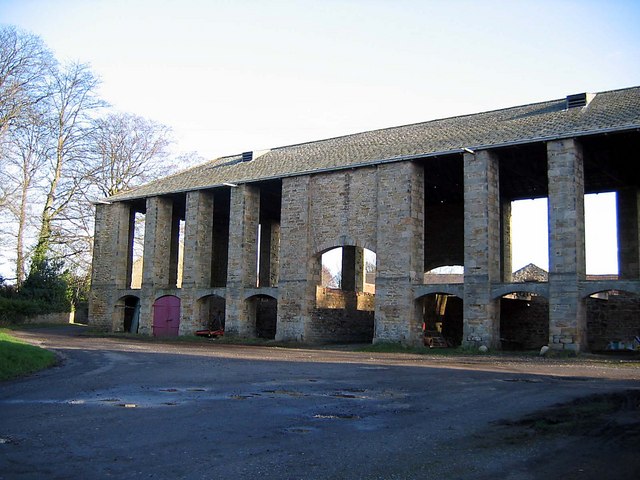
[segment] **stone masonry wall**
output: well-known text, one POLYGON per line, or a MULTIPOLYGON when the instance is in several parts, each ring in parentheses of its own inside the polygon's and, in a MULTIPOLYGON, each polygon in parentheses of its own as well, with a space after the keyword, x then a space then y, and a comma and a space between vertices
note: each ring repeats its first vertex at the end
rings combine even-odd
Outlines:
POLYGON ((500 334, 502 341, 502 348, 508 350, 534 350, 548 344, 549 334, 549 317, 548 302, 545 297, 534 296, 529 300, 501 298, 500 304, 501 308, 500 317, 500 334))
POLYGON ((371 343, 374 333, 374 312, 342 309, 327 309, 319 308, 313 310, 312 314, 311 327, 308 332, 307 339, 310 343, 371 343))
POLYGON ((609 295, 607 300, 595 298, 588 298, 586 302, 587 310, 588 344, 591 351, 605 350, 610 342, 623 342, 628 345, 633 342, 635 336, 640 336, 640 298, 636 295, 621 292, 615 295, 609 295))
POLYGON ((313 175, 310 179, 309 192, 310 199, 309 212, 311 222, 309 226, 311 242, 310 251, 312 255, 316 255, 332 247, 349 245, 363 247, 376 251, 376 230, 378 207, 376 186, 377 182, 377 167, 369 167, 355 170, 350 170, 313 175))
POLYGON ((125 288, 130 277, 128 270, 131 237, 130 233, 131 219, 131 211, 128 205, 123 203, 116 203, 112 204, 96 204, 96 224, 95 228, 91 291, 89 297, 89 316, 92 327, 107 331, 112 330, 116 312, 114 311, 118 288, 125 288))

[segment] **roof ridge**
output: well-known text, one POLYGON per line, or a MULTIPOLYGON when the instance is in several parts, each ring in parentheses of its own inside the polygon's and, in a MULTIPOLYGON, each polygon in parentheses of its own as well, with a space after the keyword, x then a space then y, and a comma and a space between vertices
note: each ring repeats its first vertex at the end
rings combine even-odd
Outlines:
MULTIPOLYGON (((348 134, 329 137, 322 139, 309 141, 274 147, 268 149, 271 151, 288 149, 289 148, 313 144, 363 135, 368 133, 381 132, 428 124, 438 122, 489 114, 505 111, 513 110, 566 101, 566 95, 565 97, 556 99, 534 102, 508 107, 480 111, 446 117, 436 118, 429 120, 400 125, 385 127, 369 130, 365 130, 348 134)), ((589 92, 599 95, 636 89, 640 88, 639 86, 632 86, 623 88, 596 92, 589 92)), ((226 158, 235 156, 239 154, 222 157, 219 158, 226 158)))

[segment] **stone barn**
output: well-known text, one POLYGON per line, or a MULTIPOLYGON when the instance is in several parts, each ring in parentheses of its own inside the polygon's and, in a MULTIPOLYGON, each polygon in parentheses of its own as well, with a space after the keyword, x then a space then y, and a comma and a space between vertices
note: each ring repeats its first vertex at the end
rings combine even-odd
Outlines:
MULTIPOLYGON (((128 331, 151 335, 187 335, 212 324, 224 325, 226 335, 308 343, 345 342, 398 342, 410 345, 424 344, 425 332, 449 332, 448 344, 501 348, 505 342, 500 330, 515 330, 503 316, 516 311, 518 325, 527 323, 527 310, 512 303, 536 295, 534 327, 525 325, 519 332, 536 331, 532 343, 573 350, 589 350, 588 299, 596 292, 623 292, 636 300, 640 292, 639 205, 640 167, 640 87, 590 94, 576 94, 557 100, 379 130, 220 158, 97 202, 94 253, 89 316, 90 325, 109 331, 128 331), (549 271, 547 281, 515 281, 512 276, 510 222, 512 201, 545 197, 548 201, 549 271), (587 280, 585 264, 584 194, 616 192, 619 275, 607 280, 587 280), (340 279, 329 285, 323 259, 332 251, 340 268, 340 279), (464 274, 443 275, 438 281, 429 273, 442 266, 460 266, 464 274), (133 274, 135 263, 142 278, 133 274)), ((625 335, 640 334, 637 310, 624 325, 625 335)), ((603 312, 616 310, 598 307, 599 340, 602 344, 603 312)))

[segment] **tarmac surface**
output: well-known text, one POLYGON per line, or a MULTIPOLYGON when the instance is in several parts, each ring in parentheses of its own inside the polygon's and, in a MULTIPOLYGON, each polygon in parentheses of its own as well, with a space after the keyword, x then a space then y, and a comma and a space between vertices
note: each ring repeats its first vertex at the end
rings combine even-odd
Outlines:
POLYGON ((222 345, 213 340, 205 343, 159 343, 120 338, 97 338, 82 335, 83 327, 21 330, 14 335, 58 353, 60 365, 24 379, 0 383, 0 479, 94 479, 111 478, 198 479, 436 479, 634 478, 640 466, 640 449, 634 439, 640 430, 639 406, 635 403, 621 416, 606 419, 609 428, 596 435, 515 435, 517 419, 592 394, 635 392, 640 389, 640 363, 636 361, 554 360, 534 357, 450 356, 364 353, 347 348, 299 349, 222 345))

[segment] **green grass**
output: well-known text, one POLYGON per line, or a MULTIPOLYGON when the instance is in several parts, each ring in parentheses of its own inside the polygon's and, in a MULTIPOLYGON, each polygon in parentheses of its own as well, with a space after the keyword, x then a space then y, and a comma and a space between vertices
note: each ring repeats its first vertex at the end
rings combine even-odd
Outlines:
POLYGON ((32 373, 51 366, 56 363, 56 356, 50 351, 34 346, 25 343, 11 336, 5 332, 0 331, 0 381, 12 379, 32 373))

